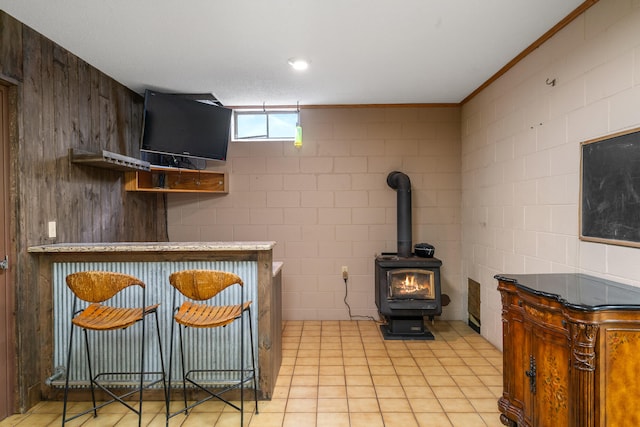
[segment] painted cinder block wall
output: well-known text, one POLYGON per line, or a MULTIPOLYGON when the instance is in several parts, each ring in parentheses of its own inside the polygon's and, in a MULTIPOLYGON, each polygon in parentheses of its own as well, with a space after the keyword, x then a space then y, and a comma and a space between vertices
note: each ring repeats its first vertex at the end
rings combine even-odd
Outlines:
POLYGON ((375 315, 372 258, 378 252, 395 250, 395 196, 385 184, 386 173, 396 168, 410 174, 414 193, 413 242, 426 241, 436 245, 436 255, 444 260, 443 290, 452 296, 452 304, 444 309, 444 318, 466 319, 466 278, 481 282, 482 335, 501 348, 500 300, 493 277, 496 273, 581 271, 640 286, 639 249, 580 242, 578 238, 579 142, 640 126, 640 2, 636 0, 601 0, 461 108, 370 108, 302 110, 306 144, 299 152, 286 143, 232 143, 226 168, 231 174, 231 193, 226 196, 169 195, 169 240, 276 240, 275 257, 284 262, 284 315, 286 319, 347 319, 340 267, 347 264, 350 274, 349 300, 354 314, 375 315), (556 79, 556 86, 545 85, 547 79, 556 79))
POLYGON ((283 262, 283 318, 292 320, 349 319, 341 267, 348 266, 348 301, 352 314, 377 317, 374 295, 374 258, 377 253, 396 251, 396 192, 386 185, 387 174, 395 169, 408 174, 412 182, 413 242, 429 242, 436 246, 436 254, 443 262, 442 275, 443 291, 451 297, 452 303, 444 309, 443 318, 462 319, 467 291, 461 286, 460 208, 461 196, 460 106, 404 107, 309 108, 301 110, 304 133, 304 147, 295 149, 292 142, 239 142, 230 144, 227 163, 218 169, 229 171, 230 189, 229 195, 168 195, 168 230, 171 241, 277 241, 273 259, 283 262))
POLYGON ((470 277, 481 283, 482 334, 499 348, 502 344, 501 303, 493 276, 498 273, 584 272, 640 287, 640 249, 584 242, 578 239, 580 147, 581 142, 624 130, 640 127, 640 0, 601 0, 473 99, 462 106, 462 239, 463 277, 470 277), (556 86, 546 85, 546 79, 556 79, 556 86))

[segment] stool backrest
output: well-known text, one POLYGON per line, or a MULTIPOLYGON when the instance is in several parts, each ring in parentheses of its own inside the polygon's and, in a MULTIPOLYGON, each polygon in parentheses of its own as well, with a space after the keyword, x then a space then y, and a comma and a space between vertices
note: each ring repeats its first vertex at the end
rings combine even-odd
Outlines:
POLYGON ((66 283, 76 297, 88 302, 95 303, 99 303, 108 300, 122 290, 130 286, 137 285, 144 288, 145 284, 139 279, 133 276, 121 273, 100 271, 84 271, 70 274, 66 278, 66 283))
POLYGON ((170 284, 188 298, 199 301, 207 300, 213 297, 226 288, 235 284, 243 285, 242 279, 235 274, 228 272, 212 270, 200 270, 194 269, 192 270, 185 270, 172 273, 169 278, 170 284))

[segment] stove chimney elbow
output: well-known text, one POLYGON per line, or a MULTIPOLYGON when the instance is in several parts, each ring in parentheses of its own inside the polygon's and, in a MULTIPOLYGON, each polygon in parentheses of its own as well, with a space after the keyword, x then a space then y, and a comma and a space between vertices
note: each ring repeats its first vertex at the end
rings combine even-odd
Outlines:
POLYGON ((387 183, 391 189, 397 190, 410 191, 411 185, 409 177, 405 174, 401 172, 397 171, 392 171, 394 172, 389 173, 387 177, 387 183))

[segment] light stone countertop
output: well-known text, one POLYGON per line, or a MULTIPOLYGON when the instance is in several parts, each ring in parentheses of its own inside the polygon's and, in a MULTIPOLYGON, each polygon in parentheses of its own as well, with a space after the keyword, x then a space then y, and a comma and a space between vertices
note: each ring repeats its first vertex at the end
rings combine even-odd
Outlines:
POLYGON ((272 267, 273 274, 274 276, 281 272, 284 262, 274 261, 272 267))
POLYGON ((276 242, 270 241, 242 241, 238 242, 113 242, 91 243, 62 243, 29 247, 27 252, 34 253, 92 253, 115 252, 182 252, 186 251, 195 252, 226 251, 256 251, 271 250, 275 246, 276 242))

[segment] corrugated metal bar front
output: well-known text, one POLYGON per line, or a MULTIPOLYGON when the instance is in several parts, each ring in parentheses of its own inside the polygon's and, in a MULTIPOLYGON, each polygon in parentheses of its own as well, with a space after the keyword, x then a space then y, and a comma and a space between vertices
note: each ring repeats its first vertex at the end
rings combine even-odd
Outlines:
MULTIPOLYGON (((170 337, 172 317, 173 288, 167 279, 172 272, 188 269, 209 269, 233 272, 242 278, 245 285, 228 288, 212 300, 216 305, 237 304, 241 299, 253 301, 251 313, 254 336, 254 350, 257 358, 258 290, 257 265, 255 261, 165 261, 161 262, 69 262, 53 264, 54 332, 54 343, 53 368, 66 366, 73 300, 73 295, 66 285, 65 277, 74 272, 91 270, 120 272, 139 277, 146 285, 146 305, 160 303, 158 314, 165 364, 168 370, 170 337)), ((187 328, 185 338, 187 365, 188 369, 217 369, 226 368, 239 369, 240 333, 240 320, 223 328, 203 329, 187 328)), ((92 365, 94 372, 117 372, 140 371, 140 338, 142 324, 138 323, 130 328, 118 331, 96 332, 89 331, 92 350, 92 365)), ((76 386, 88 386, 88 376, 83 338, 80 330, 75 329, 72 353, 72 369, 69 373, 70 383, 76 386)), ((153 316, 147 316, 145 336, 145 371, 161 371, 155 327, 153 316)), ((141 288, 131 286, 109 301, 109 305, 124 306, 140 306, 141 288)), ((245 314, 244 354, 245 367, 250 367, 251 353, 247 318, 245 314)), ((179 368, 179 345, 176 328, 174 346, 174 379, 179 368)), ((51 382, 55 387, 64 385, 64 379, 51 382)), ((185 298, 178 292, 177 306, 185 298)))

